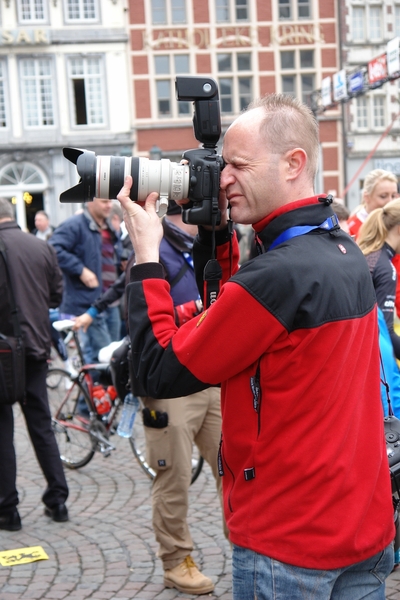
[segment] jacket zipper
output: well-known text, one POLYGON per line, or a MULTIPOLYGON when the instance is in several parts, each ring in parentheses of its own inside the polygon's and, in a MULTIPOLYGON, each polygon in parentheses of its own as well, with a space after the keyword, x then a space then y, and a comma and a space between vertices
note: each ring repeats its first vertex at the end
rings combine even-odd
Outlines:
MULTIPOLYGON (((232 489, 235 482, 235 477, 234 473, 229 466, 223 456, 223 452, 222 445, 223 444, 222 433, 221 435, 218 453, 218 468, 219 476, 224 476, 224 465, 226 466, 230 473, 232 477, 232 482, 231 489, 232 489)), ((231 490, 228 494, 228 505, 231 512, 233 512, 231 501, 231 490)))
POLYGON ((253 396, 253 407, 257 415, 258 424, 257 431, 257 437, 259 436, 261 427, 261 402, 262 398, 260 382, 260 361, 259 359, 257 366, 255 375, 250 378, 250 383, 251 389, 253 396))

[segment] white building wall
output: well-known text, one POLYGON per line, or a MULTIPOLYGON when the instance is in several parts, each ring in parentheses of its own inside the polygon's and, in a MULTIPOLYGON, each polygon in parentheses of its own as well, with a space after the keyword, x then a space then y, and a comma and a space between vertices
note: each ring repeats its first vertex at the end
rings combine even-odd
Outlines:
MULTIPOLYGON (((52 224, 56 225, 77 210, 77 205, 60 205, 59 194, 77 182, 78 177, 75 166, 70 164, 62 155, 62 148, 70 146, 89 149, 99 154, 125 154, 133 149, 133 124, 129 53, 128 16, 125 0, 98 0, 98 21, 66 22, 68 0, 36 0, 31 6, 42 3, 45 13, 43 22, 20 22, 18 15, 18 0, 10 0, 9 5, 0 3, 0 61, 4 68, 3 88, 6 108, 6 125, 0 121, 0 195, 15 197, 21 202, 22 193, 26 191, 32 195, 36 209, 44 208, 50 215, 52 224), (103 59, 102 90, 105 119, 102 125, 74 125, 74 95, 68 73, 68 61, 71 56, 87 59, 95 55, 103 59), (24 58, 37 60, 51 58, 52 73, 54 124, 41 123, 34 127, 25 127, 23 115, 30 98, 25 98, 21 81, 20 62, 24 58), (18 173, 23 172, 23 165, 33 165, 43 176, 41 183, 31 188, 28 181, 9 182, 9 173, 15 163, 18 173)), ((21 226, 32 225, 32 208, 28 205, 17 211, 21 226)), ((84 4, 91 4, 91 0, 84 0, 84 4)))

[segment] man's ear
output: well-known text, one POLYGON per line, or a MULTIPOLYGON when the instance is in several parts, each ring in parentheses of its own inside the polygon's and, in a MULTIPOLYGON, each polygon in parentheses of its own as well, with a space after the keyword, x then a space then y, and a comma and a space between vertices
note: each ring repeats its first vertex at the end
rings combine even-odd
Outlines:
POLYGON ((288 181, 295 180, 303 171, 306 166, 308 158, 305 150, 301 148, 295 148, 295 149, 288 151, 285 156, 286 164, 286 180, 288 181))

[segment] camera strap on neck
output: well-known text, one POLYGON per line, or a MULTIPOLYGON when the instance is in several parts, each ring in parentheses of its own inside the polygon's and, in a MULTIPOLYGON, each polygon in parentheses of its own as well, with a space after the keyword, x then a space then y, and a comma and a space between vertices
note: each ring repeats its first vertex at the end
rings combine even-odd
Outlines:
POLYGON ((317 229, 323 229, 327 231, 330 231, 339 227, 339 221, 335 213, 332 217, 328 217, 322 224, 314 226, 296 226, 289 228, 281 233, 273 242, 270 246, 268 250, 269 251, 276 247, 278 245, 292 238, 307 234, 311 231, 317 229))

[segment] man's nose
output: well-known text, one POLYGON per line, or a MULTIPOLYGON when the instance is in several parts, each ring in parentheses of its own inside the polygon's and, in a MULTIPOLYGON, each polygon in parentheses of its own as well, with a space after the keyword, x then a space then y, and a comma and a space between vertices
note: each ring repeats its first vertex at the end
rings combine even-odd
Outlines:
POLYGON ((230 165, 226 165, 221 173, 220 178, 220 188, 222 189, 226 189, 226 187, 234 181, 234 178, 229 166, 230 165))

